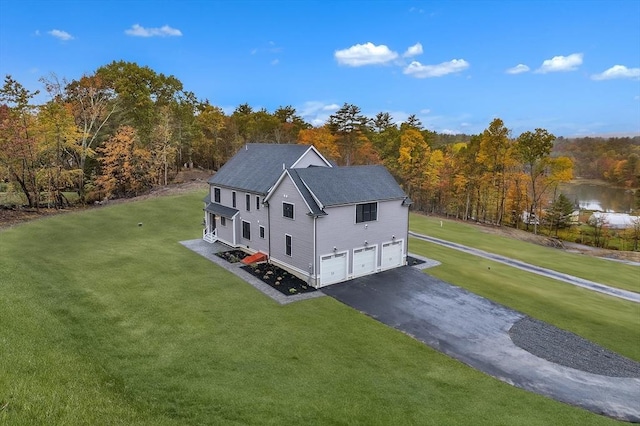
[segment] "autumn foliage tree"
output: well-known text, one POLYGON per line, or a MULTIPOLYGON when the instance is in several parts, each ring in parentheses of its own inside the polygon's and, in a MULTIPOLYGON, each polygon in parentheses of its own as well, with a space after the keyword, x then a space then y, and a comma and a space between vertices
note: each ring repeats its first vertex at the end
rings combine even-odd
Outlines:
POLYGON ((122 126, 98 151, 101 156, 101 173, 96 180, 97 185, 107 198, 134 196, 150 188, 152 184, 151 153, 141 146, 135 129, 130 126, 122 126))
POLYGON ((36 120, 35 115, 35 108, 31 103, 33 97, 37 95, 38 91, 32 92, 28 90, 10 76, 7 75, 0 93, 0 162, 8 172, 11 180, 19 186, 25 196, 30 207, 35 207, 39 205, 40 195, 37 181, 38 159, 37 141, 35 135, 36 120))
POLYGON ((337 138, 331 131, 327 125, 320 127, 300 130, 297 141, 299 144, 310 145, 314 145, 317 150, 326 158, 333 161, 339 160, 340 155, 337 143, 337 138))
POLYGON ((81 136, 81 132, 75 123, 71 105, 60 102, 54 99, 41 107, 38 113, 36 134, 39 163, 37 178, 38 187, 47 193, 47 205, 61 208, 71 204, 64 194, 64 191, 76 188, 76 183, 82 174, 82 170, 77 162, 75 162, 73 156, 80 148, 77 143, 81 136))

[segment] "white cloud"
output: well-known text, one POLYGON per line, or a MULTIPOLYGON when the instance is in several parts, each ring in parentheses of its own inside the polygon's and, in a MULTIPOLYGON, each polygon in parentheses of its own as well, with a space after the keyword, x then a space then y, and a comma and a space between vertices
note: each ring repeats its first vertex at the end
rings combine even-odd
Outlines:
POLYGON ((449 135, 453 135, 462 134, 463 132, 456 130, 445 128, 440 130, 440 133, 449 135))
POLYGON ((355 67, 367 65, 384 64, 394 60, 398 57, 397 53, 391 50, 385 45, 381 45, 377 46, 370 42, 363 44, 357 44, 349 48, 335 51, 334 56, 339 64, 355 67))
POLYGON ((278 58, 273 60, 269 63, 273 66, 277 65, 279 62, 278 58))
POLYGON ((523 64, 519 64, 514 67, 510 68, 505 71, 508 74, 518 74, 526 72, 528 72, 530 69, 527 65, 523 64))
POLYGON ((329 111, 333 112, 337 111, 340 107, 340 105, 334 103, 332 104, 326 105, 322 107, 322 110, 325 111, 329 111))
POLYGON ((463 59, 453 59, 453 60, 435 65, 424 65, 417 61, 411 62, 403 71, 403 73, 418 78, 423 78, 440 77, 448 74, 460 72, 469 67, 469 63, 463 59))
POLYGON ((556 56, 551 59, 548 59, 543 62, 540 68, 535 71, 538 73, 561 72, 572 71, 576 70, 583 62, 583 53, 575 53, 568 56, 556 56))
MULTIPOLYGON (((48 31, 48 34, 59 39, 64 41, 73 40, 74 38, 72 35, 65 31, 60 30, 56 29, 52 29, 54 30, 48 31)), ((37 31, 36 34, 39 35, 39 31, 37 31)))
POLYGON ((405 52, 402 57, 411 57, 419 55, 423 53, 423 49, 422 45, 419 42, 414 45, 409 47, 405 52))
POLYGON ((320 126, 324 124, 328 121, 330 115, 339 109, 341 107, 334 103, 329 104, 319 101, 307 101, 301 106, 295 108, 301 117, 314 126, 320 126))
POLYGON ((138 24, 134 24, 130 29, 125 30, 125 34, 130 36, 143 37, 151 37, 158 36, 162 37, 171 36, 182 36, 182 32, 179 30, 166 25, 159 28, 147 28, 143 27, 138 24))
POLYGON ((636 79, 640 78, 640 68, 628 68, 622 65, 615 65, 610 68, 599 74, 592 75, 591 78, 594 80, 622 79, 627 78, 632 79, 636 79))
POLYGON ((418 112, 420 112, 420 114, 425 114, 425 115, 430 113, 432 111, 429 109, 422 109, 418 112))

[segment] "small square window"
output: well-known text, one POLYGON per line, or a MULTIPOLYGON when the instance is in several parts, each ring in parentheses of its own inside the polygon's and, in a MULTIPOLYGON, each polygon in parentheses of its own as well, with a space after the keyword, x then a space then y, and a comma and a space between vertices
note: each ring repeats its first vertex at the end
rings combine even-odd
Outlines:
POLYGON ((261 239, 264 239, 265 237, 265 228, 264 226, 260 226, 259 229, 259 234, 261 239))
POLYGON ((292 254, 292 239, 291 235, 285 235, 285 252, 287 256, 291 256, 292 254))
POLYGON ((220 188, 214 188, 214 202, 219 203, 221 202, 221 192, 220 188))
POLYGON ((371 221, 377 221, 377 203, 373 203, 357 204, 356 207, 356 223, 359 223, 371 221))
POLYGON ((288 217, 286 218, 294 219, 294 205, 289 203, 283 202, 283 217, 288 217))

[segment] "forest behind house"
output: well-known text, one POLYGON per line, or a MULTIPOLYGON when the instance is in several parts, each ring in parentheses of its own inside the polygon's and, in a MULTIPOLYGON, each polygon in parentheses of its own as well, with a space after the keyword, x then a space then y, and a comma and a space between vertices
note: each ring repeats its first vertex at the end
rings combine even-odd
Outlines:
MULTIPOLYGON (((40 105, 33 104, 40 91, 31 92, 10 76, 6 76, 0 92, 0 193, 17 193, 28 207, 64 208, 73 203, 85 204, 142 194, 157 186, 168 185, 179 171, 187 167, 216 171, 245 143, 313 144, 326 158, 340 165, 384 164, 413 201, 413 210, 496 225, 529 226, 522 223, 524 217, 545 218, 550 231, 567 227, 574 205, 558 192, 559 184, 577 177, 600 180, 632 190, 640 186, 640 137, 584 138, 556 137, 545 129, 537 128, 515 136, 501 119, 496 118, 478 135, 442 134, 426 129, 414 114, 400 124, 386 111, 367 118, 356 105, 345 103, 322 126, 313 126, 302 118, 292 106, 282 106, 271 112, 242 103, 230 114, 185 89, 179 80, 131 62, 115 61, 90 74, 71 81, 52 75, 40 79, 48 101, 40 105)), ((636 209, 640 208, 640 191, 636 191, 636 209)))

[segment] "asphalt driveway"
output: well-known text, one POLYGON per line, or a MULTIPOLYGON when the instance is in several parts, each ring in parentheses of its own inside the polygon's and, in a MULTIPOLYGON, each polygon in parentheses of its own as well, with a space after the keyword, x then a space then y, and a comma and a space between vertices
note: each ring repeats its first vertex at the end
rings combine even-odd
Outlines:
MULTIPOLYGON (((602 365, 604 374, 582 371, 580 365, 588 364, 593 360, 575 364, 571 358, 577 358, 573 347, 558 351, 558 345, 563 345, 568 333, 545 324, 545 333, 528 332, 524 340, 534 340, 530 346, 539 348, 543 354, 546 349, 556 354, 553 362, 532 354, 514 343, 509 333, 515 323, 527 324, 525 315, 427 275, 412 267, 403 267, 322 288, 322 292, 386 324, 412 336, 418 340, 470 366, 508 383, 591 411, 625 421, 640 422, 640 377, 610 377, 618 370, 608 361, 602 365), (554 333, 563 338, 553 339, 554 333)), ((596 354, 608 351, 573 335, 581 351, 596 354)), ((596 363, 609 359, 608 355, 592 361, 596 363)), ((632 371, 637 363, 630 361, 632 371)))

